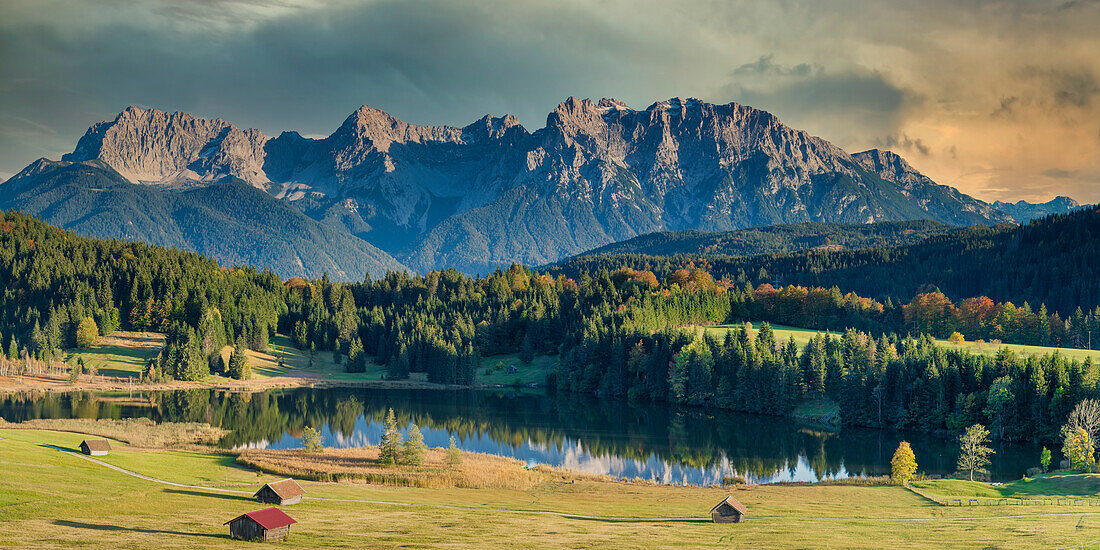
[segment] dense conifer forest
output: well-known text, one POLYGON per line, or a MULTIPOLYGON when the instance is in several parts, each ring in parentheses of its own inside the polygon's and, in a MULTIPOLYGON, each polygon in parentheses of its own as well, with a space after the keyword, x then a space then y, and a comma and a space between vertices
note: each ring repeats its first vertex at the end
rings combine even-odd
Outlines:
MULTIPOLYGON (((453 270, 417 275, 393 272, 378 280, 349 283, 293 278, 282 282, 276 275, 247 268, 226 269, 197 254, 119 241, 82 238, 11 211, 0 215, 0 276, 6 282, 0 308, 0 337, 9 363, 33 357, 50 362, 75 343, 76 327, 90 317, 104 333, 117 329, 154 330, 168 333, 166 348, 148 367, 148 378, 198 379, 213 371, 225 372, 217 353, 225 343, 239 341, 261 351, 275 332, 288 333, 300 348, 335 351, 350 372, 364 369, 369 358, 385 365, 390 380, 423 371, 434 383, 471 384, 485 356, 516 352, 524 362, 539 354, 557 354, 560 365, 551 381, 559 390, 769 414, 787 414, 802 398, 828 395, 840 403, 843 423, 952 433, 975 422, 984 422, 1002 439, 1051 438, 1075 402, 1098 393, 1095 365, 1058 356, 1020 357, 1004 350, 991 358, 934 345, 928 336, 960 331, 968 337, 1067 344, 1100 325, 1100 311, 1067 315, 975 297, 956 303, 937 291, 921 292, 906 303, 882 302, 830 287, 773 286, 725 276, 716 263, 658 271, 628 268, 581 270, 574 276, 535 272, 517 265, 484 277, 470 277, 453 270), (805 346, 777 340, 765 321, 836 330, 841 336, 818 336, 805 346), (735 328, 722 337, 704 336, 686 325, 737 323, 752 320, 760 331, 735 328)), ((1033 224, 1034 231, 1072 218, 1061 216, 1033 224)), ((1007 230, 992 229, 984 233, 993 239, 1007 230)))

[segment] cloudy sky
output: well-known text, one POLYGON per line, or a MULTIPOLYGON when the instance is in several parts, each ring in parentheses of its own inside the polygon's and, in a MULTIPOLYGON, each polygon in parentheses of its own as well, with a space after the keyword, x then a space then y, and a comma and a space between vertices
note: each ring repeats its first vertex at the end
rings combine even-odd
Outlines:
POLYGON ((40 156, 55 158, 70 150, 89 124, 110 118, 131 104, 225 119, 272 135, 286 129, 325 136, 359 105, 368 103, 412 123, 463 125, 485 114, 514 113, 531 131, 544 125, 546 114, 567 96, 620 98, 638 109, 673 96, 742 103, 774 112, 786 123, 824 137, 851 151, 880 147, 894 149, 934 179, 986 200, 1045 200, 1062 193, 1086 203, 1100 201, 1100 0, 745 1, 485 0, 155 0, 121 1, 5 0, 0 6, 0 177, 7 177, 40 156))

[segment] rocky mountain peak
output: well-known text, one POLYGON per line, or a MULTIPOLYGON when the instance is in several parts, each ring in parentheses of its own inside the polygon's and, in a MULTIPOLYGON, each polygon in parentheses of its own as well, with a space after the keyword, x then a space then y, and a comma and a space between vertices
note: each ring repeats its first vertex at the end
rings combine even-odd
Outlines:
POLYGON ((341 136, 351 138, 359 145, 368 145, 376 150, 384 152, 388 151, 392 143, 420 143, 432 141, 445 141, 456 142, 461 140, 462 129, 446 126, 423 126, 411 125, 379 109, 364 105, 351 114, 332 137, 341 136))
POLYGON ((79 162, 96 159, 101 160, 132 182, 161 183, 186 186, 195 181, 214 181, 230 175, 257 185, 268 181, 262 170, 264 135, 254 128, 243 131, 220 118, 204 119, 182 112, 173 112, 129 106, 113 119, 93 125, 79 141, 73 152, 62 157, 65 161, 79 162))
POLYGON ((896 174, 916 171, 905 159, 893 152, 888 150, 882 150, 877 148, 851 154, 852 156, 865 167, 877 173, 882 172, 890 172, 896 174))
POLYGON ((462 130, 463 141, 468 142, 500 139, 510 132, 509 131, 516 127, 523 135, 527 133, 516 117, 510 114, 498 117, 494 117, 487 114, 487 115, 465 127, 462 130))

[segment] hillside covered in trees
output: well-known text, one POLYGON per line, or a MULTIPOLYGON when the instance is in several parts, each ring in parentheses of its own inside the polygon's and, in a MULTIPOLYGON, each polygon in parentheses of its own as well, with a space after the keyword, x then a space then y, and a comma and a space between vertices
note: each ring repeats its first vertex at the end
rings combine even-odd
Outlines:
POLYGON ((833 223, 811 222, 775 225, 756 228, 717 232, 691 231, 671 231, 651 233, 607 245, 585 253, 579 256, 634 254, 655 256, 704 255, 742 256, 765 254, 781 254, 813 249, 832 250, 889 247, 917 243, 931 237, 952 231, 952 227, 939 222, 928 220, 863 223, 833 223))
MULTIPOLYGON (((537 354, 557 354, 560 364, 553 382, 559 390, 784 415, 802 398, 829 395, 841 403, 842 420, 850 424, 950 432, 975 422, 990 424, 1002 439, 1048 438, 1077 400, 1097 394, 1096 365, 1059 356, 1019 357, 1005 351, 991 358, 937 346, 919 333, 952 330, 1002 330, 1007 337, 1039 337, 1020 328, 1044 325, 1035 311, 989 300, 955 305, 944 294, 924 293, 903 304, 885 303, 834 288, 740 284, 731 277, 714 278, 711 268, 678 269, 665 275, 633 269, 582 271, 575 277, 535 272, 518 266, 473 278, 452 270, 414 276, 403 272, 360 283, 280 278, 269 272, 223 268, 196 254, 125 242, 82 238, 15 212, 0 215, 0 274, 5 280, 0 327, 8 362, 35 357, 49 362, 74 341, 77 327, 89 317, 105 332, 118 328, 165 331, 169 336, 164 352, 149 365, 148 376, 198 379, 219 368, 214 351, 239 338, 249 347, 262 350, 276 330, 290 335, 300 348, 333 351, 350 372, 364 368, 368 355, 386 366, 390 380, 424 371, 432 382, 470 384, 484 356, 518 352, 523 362, 537 354), (700 336, 686 325, 745 322, 783 322, 844 331, 841 337, 819 336, 805 346, 777 340, 765 325, 752 337, 746 329, 733 329, 723 338, 700 336)), ((1100 310, 1087 314, 1045 318, 1050 335, 1078 334, 1100 324, 1100 310)))
POLYGON ((912 245, 840 251, 814 250, 785 254, 769 254, 737 257, 723 256, 693 256, 661 257, 638 255, 582 256, 552 267, 549 271, 574 276, 579 272, 626 267, 651 270, 661 276, 692 263, 706 267, 715 277, 729 277, 738 282, 795 284, 814 287, 839 287, 842 291, 897 302, 908 301, 921 292, 937 289, 955 301, 982 295, 1001 302, 1028 303, 1034 308, 1044 303, 1048 310, 1071 314, 1079 307, 1087 311, 1100 304, 1100 207, 1095 206, 1036 220, 1027 225, 974 226, 945 233, 912 245))

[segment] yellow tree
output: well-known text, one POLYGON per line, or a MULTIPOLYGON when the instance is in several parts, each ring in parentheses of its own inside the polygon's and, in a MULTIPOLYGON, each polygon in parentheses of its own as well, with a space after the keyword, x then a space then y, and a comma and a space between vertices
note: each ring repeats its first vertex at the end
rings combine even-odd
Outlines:
POLYGON ((99 337, 99 329, 93 318, 89 317, 84 317, 79 324, 76 333, 76 340, 78 347, 87 349, 95 346, 99 337))
POLYGON ((912 449, 907 441, 901 441, 891 460, 892 472, 892 478, 895 483, 899 485, 907 485, 908 481, 915 475, 918 466, 912 449))
POLYGON ((1076 470, 1089 471, 1094 467, 1096 463, 1093 453, 1094 443, 1086 430, 1082 428, 1071 429, 1067 427, 1063 429, 1064 442, 1063 447, 1063 455, 1069 460, 1071 468, 1076 470))

